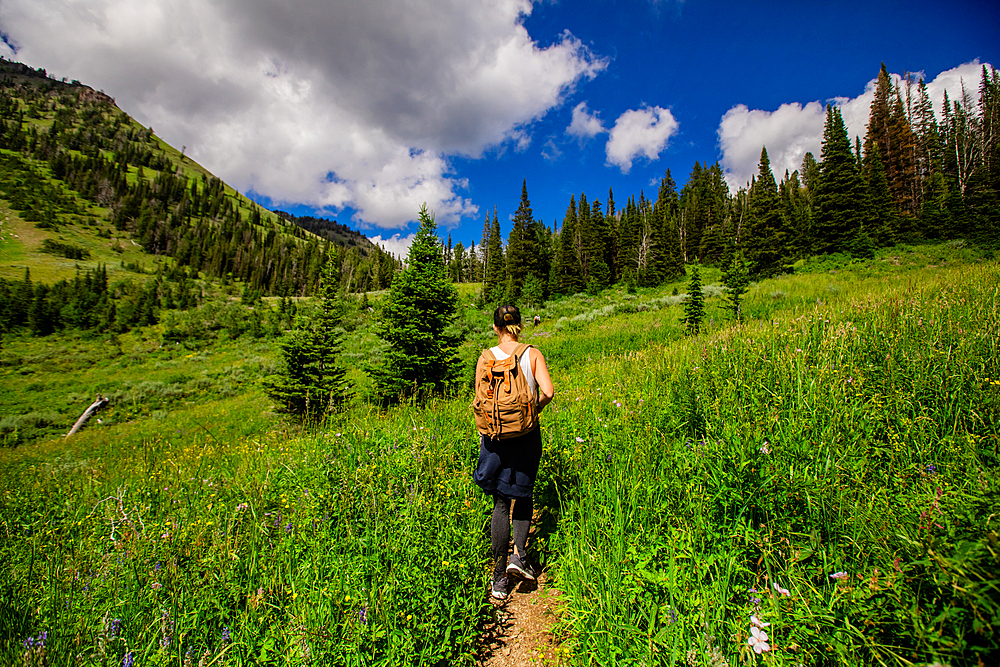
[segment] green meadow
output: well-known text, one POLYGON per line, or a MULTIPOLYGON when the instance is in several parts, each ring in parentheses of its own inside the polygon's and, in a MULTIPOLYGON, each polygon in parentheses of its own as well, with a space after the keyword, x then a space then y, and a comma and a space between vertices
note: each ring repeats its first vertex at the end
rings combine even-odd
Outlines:
MULTIPOLYGON (((558 396, 541 417, 545 451, 536 488, 537 523, 529 548, 562 593, 556 632, 561 665, 992 665, 1000 659, 1000 263, 975 247, 953 244, 888 248, 866 263, 833 256, 800 264, 794 274, 752 285, 744 307, 745 323, 732 322, 720 296, 718 272, 704 271, 708 310, 702 335, 687 338, 680 322, 685 284, 566 298, 537 309, 543 323, 525 334, 548 358, 558 396)), ((4 419, 44 412, 42 427, 25 419, 22 428, 67 430, 98 391, 115 399, 108 410, 68 441, 54 436, 0 449, 0 663, 15 665, 472 665, 483 659, 480 637, 497 612, 488 599, 490 502, 470 479, 478 449, 467 393, 381 411, 365 402, 365 378, 352 369, 359 388, 351 405, 319 427, 303 428, 276 416, 256 381, 277 363, 273 342, 220 327, 200 345, 172 343, 164 322, 120 336, 5 337, 1 351, 4 419)), ((491 339, 489 315, 473 308, 468 287, 456 325, 468 340, 461 354, 469 364, 491 339)), ((367 309, 358 308, 341 355, 350 367, 379 357, 367 309)))

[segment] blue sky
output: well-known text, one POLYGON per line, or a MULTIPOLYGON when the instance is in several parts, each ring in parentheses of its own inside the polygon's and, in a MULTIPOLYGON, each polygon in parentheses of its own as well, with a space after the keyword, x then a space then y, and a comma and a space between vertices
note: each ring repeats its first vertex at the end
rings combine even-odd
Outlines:
POLYGON ((721 162, 733 188, 755 171, 761 144, 767 144, 777 176, 797 165, 806 149, 818 154, 824 104, 840 103, 852 134, 863 134, 872 82, 883 60, 892 74, 919 73, 928 80, 935 103, 946 88, 954 98, 962 81, 975 93, 980 63, 1000 64, 1000 2, 844 2, 836 3, 633 0, 597 2, 418 0, 339 2, 224 0, 5 0, 0 6, 1 54, 82 82, 113 95, 119 106, 234 186, 273 208, 337 219, 402 252, 420 202, 426 201, 437 215, 442 236, 479 243, 484 217, 496 207, 506 233, 525 178, 535 217, 550 224, 563 218, 571 193, 605 201, 610 186, 619 205, 642 189, 651 195, 668 167, 681 187, 695 162, 721 162))

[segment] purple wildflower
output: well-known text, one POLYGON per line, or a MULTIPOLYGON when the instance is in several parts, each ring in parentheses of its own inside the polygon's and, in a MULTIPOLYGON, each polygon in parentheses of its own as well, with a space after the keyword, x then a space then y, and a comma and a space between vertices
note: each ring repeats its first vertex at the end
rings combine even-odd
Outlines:
POLYGON ((229 643, 231 640, 230 629, 225 625, 222 632, 222 642, 224 645, 229 643))
POLYGON ((112 620, 108 635, 109 639, 114 639, 119 635, 121 627, 121 619, 117 618, 112 620))
POLYGON ((162 636, 160 642, 160 646, 165 649, 170 646, 172 639, 172 635, 174 628, 174 622, 171 618, 168 610, 163 610, 161 617, 161 630, 162 636))
POLYGON ((134 661, 134 655, 132 651, 129 651, 124 657, 121 664, 121 667, 133 667, 134 661))

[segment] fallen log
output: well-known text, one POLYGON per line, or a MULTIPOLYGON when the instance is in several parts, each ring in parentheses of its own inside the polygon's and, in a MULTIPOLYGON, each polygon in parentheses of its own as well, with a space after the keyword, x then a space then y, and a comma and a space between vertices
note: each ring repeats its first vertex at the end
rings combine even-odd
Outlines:
POLYGON ((98 411, 104 407, 108 403, 108 399, 107 399, 98 394, 97 400, 81 415, 65 438, 70 437, 86 424, 89 419, 98 411))

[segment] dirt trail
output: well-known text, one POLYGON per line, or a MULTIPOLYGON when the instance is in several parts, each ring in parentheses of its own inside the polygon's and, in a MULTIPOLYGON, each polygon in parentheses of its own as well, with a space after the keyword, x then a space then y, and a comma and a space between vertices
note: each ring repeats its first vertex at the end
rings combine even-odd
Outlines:
POLYGON ((483 667, 513 667, 549 665, 557 664, 557 644, 551 632, 551 626, 556 620, 554 609, 559 604, 559 591, 549 586, 547 574, 541 573, 537 583, 522 581, 511 592, 505 601, 493 601, 496 609, 496 622, 487 627, 483 637, 482 654, 479 664, 483 667))
MULTIPOLYGON (((559 590, 553 587, 547 572, 542 571, 535 582, 519 580, 504 601, 490 599, 495 608, 495 620, 484 629, 480 658, 477 664, 481 667, 522 667, 560 664, 557 643, 551 629, 556 620, 556 610, 561 602, 559 590)), ((529 549, 533 534, 534 524, 529 537, 529 549)))

